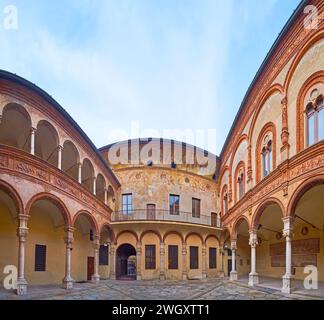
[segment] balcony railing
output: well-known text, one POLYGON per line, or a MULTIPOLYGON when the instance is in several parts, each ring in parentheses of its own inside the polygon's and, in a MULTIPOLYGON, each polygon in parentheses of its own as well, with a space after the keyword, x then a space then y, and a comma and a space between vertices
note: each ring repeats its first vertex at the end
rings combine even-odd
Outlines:
POLYGON ((129 212, 117 211, 113 212, 112 217, 112 222, 137 221, 160 221, 183 222, 204 225, 214 227, 221 228, 221 222, 220 218, 212 219, 211 215, 200 215, 200 217, 193 217, 192 212, 179 212, 179 214, 170 214, 170 211, 166 210, 155 210, 154 212, 143 209, 135 209, 129 212))

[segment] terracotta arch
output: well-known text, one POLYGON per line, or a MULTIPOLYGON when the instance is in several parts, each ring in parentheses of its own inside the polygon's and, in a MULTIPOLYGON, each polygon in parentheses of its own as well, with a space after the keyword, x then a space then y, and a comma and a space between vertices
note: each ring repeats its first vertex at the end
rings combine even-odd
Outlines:
POLYGON ((211 238, 213 238, 217 240, 218 244, 220 244, 220 241, 217 236, 213 234, 208 234, 210 235, 207 235, 205 239, 205 243, 207 243, 207 240, 211 238))
POLYGON ((72 226, 71 220, 71 216, 64 202, 59 198, 52 194, 43 192, 45 193, 40 193, 33 196, 28 202, 26 206, 26 214, 30 215, 30 211, 32 206, 36 201, 43 200, 47 200, 51 202, 59 208, 64 219, 66 227, 72 226))
POLYGON ((165 233, 163 237, 163 241, 164 243, 166 239, 169 235, 174 234, 179 236, 183 244, 184 242, 184 238, 182 234, 176 231, 168 231, 170 232, 165 233))
POLYGON ((13 187, 9 184, 3 180, 0 180, 0 190, 1 190, 8 194, 9 196, 13 201, 14 202, 18 212, 18 214, 25 214, 25 212, 23 202, 17 191, 16 191, 14 187, 13 187))
POLYGON ((272 197, 259 204, 252 217, 251 225, 251 229, 259 228, 258 227, 258 225, 261 217, 265 209, 270 205, 277 204, 280 208, 282 213, 282 217, 284 217, 286 211, 284 206, 280 200, 276 198, 272 197))
POLYGON ((198 236, 200 239, 203 245, 204 241, 203 237, 199 234, 200 233, 195 232, 191 232, 187 234, 185 238, 185 243, 187 243, 188 238, 191 236, 198 236))
POLYGON ((323 175, 318 175, 318 176, 307 179, 302 183, 298 187, 293 194, 288 204, 287 210, 285 215, 288 216, 293 216, 295 215, 295 211, 300 199, 302 198, 305 193, 315 186, 324 184, 324 175, 322 174, 323 175))
POLYGON ((322 70, 313 74, 305 81, 300 90, 297 97, 296 109, 296 136, 297 140, 296 151, 297 153, 301 151, 305 148, 304 144, 305 138, 304 140, 305 134, 305 115, 304 113, 306 106, 304 103, 306 95, 310 88, 319 83, 324 83, 324 71, 322 70))
POLYGON ((243 170, 243 194, 245 194, 246 185, 245 187, 246 179, 246 173, 245 169, 246 169, 245 163, 244 161, 240 161, 237 165, 235 170, 234 179, 234 201, 235 203, 239 201, 238 196, 237 184, 238 174, 240 170, 243 170))
POLYGON ((249 143, 249 139, 247 134, 242 134, 239 138, 237 142, 235 143, 232 154, 231 155, 230 163, 229 168, 230 168, 230 172, 233 172, 233 164, 236 153, 239 147, 243 141, 247 141, 248 145, 249 143))
POLYGON ((244 221, 247 222, 248 228, 249 230, 250 228, 250 223, 248 219, 245 215, 241 215, 243 216, 238 217, 233 224, 232 235, 232 237, 230 238, 236 239, 237 237, 237 233, 239 228, 244 221))
POLYGON ((320 40, 322 40, 324 36, 324 29, 320 29, 313 35, 309 38, 305 44, 304 44, 296 55, 287 73, 287 75, 284 84, 284 92, 288 94, 289 87, 294 74, 296 69, 298 66, 300 62, 308 50, 316 43, 320 40))
POLYGON ((221 185, 223 177, 226 171, 228 171, 230 174, 229 166, 227 165, 221 169, 219 177, 219 190, 223 189, 222 188, 222 185, 221 185))
POLYGON ((19 103, 15 102, 9 102, 3 107, 2 112, 2 116, 8 107, 9 108, 15 106, 22 111, 23 114, 24 112, 24 116, 26 116, 28 121, 32 127, 32 121, 31 116, 29 112, 24 106, 19 103))
POLYGON ((117 243, 114 231, 112 230, 111 225, 107 223, 103 223, 100 227, 99 231, 100 231, 99 235, 100 234, 103 232, 104 228, 107 228, 109 231, 111 235, 111 241, 115 244, 117 243))
POLYGON ((153 233, 154 234, 159 238, 160 242, 162 242, 162 238, 161 234, 157 231, 151 230, 147 230, 143 232, 142 233, 140 236, 140 241, 141 243, 143 238, 146 234, 150 233, 153 233))
POLYGON ((95 233, 96 236, 100 235, 99 232, 99 228, 96 220, 91 213, 85 210, 81 210, 76 213, 76 214, 73 218, 72 222, 72 226, 74 227, 76 222, 78 218, 78 217, 82 215, 86 217, 88 221, 94 229, 95 233))
POLYGON ((259 114, 265 103, 271 96, 277 92, 281 94, 283 96, 285 91, 284 91, 283 87, 279 84, 274 84, 268 89, 260 99, 260 100, 258 103, 257 108, 253 116, 252 121, 250 126, 248 135, 249 139, 249 144, 251 144, 255 125, 258 118, 259 114))
POLYGON ((272 157, 273 157, 272 161, 273 167, 273 171, 276 167, 276 149, 277 143, 276 128, 274 123, 272 122, 267 122, 263 127, 258 136, 255 152, 256 177, 256 181, 257 183, 261 181, 261 148, 262 142, 265 136, 268 132, 272 132, 272 157))
POLYGON ((137 232, 136 234, 134 231, 128 230, 124 230, 120 232, 119 232, 116 237, 116 242, 117 242, 119 237, 123 234, 128 233, 132 234, 135 238, 135 239, 137 243, 139 239, 138 238, 137 232))

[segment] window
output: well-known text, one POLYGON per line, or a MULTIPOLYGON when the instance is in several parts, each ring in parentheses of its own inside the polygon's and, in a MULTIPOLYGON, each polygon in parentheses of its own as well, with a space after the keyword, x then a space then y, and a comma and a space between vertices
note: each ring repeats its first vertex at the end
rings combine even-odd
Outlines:
POLYGON ((307 145, 310 146, 322 140, 324 140, 324 113, 323 98, 321 98, 314 106, 311 102, 307 107, 306 109, 307 119, 307 145))
POLYGON ((123 194, 122 197, 122 206, 123 214, 131 214, 133 209, 132 208, 132 194, 123 194))
POLYGON ((192 216, 195 218, 200 218, 200 205, 201 201, 200 199, 192 198, 192 216))
POLYGON ((170 194, 170 214, 173 215, 179 215, 179 209, 180 199, 179 195, 176 195, 170 194))
POLYGON ((100 245, 99 254, 99 265, 107 265, 109 264, 108 257, 109 257, 108 250, 108 245, 100 245))
POLYGON ((198 250, 199 248, 195 246, 190 246, 190 269, 198 269, 199 267, 198 254, 198 250))
POLYGON ((269 175, 273 170, 273 161, 272 156, 273 158, 272 141, 268 139, 270 138, 267 136, 266 135, 264 142, 264 146, 262 150, 262 159, 263 173, 263 177, 265 177, 269 175))
POLYGON ((149 270, 153 270, 156 269, 156 249, 155 245, 145 245, 145 269, 149 270))
POLYGON ((227 194, 228 193, 224 194, 223 200, 223 204, 224 214, 227 214, 228 212, 228 196, 227 194))
POLYGON ((92 241, 94 240, 94 234, 92 229, 90 229, 89 234, 89 240, 92 241))
POLYGON ((239 200, 243 197, 244 193, 244 176, 243 172, 240 171, 237 182, 238 188, 238 200, 239 200))
POLYGON ((209 250, 209 269, 216 269, 217 267, 217 249, 215 248, 210 247, 209 250))
POLYGON ((38 272, 45 272, 46 270, 46 246, 44 245, 35 245, 35 271, 38 272))
POLYGON ((218 220, 217 213, 211 213, 211 225, 212 227, 216 227, 218 226, 217 221, 218 220))
POLYGON ((178 269, 178 246, 176 245, 169 245, 168 248, 168 269, 170 270, 174 270, 178 269))

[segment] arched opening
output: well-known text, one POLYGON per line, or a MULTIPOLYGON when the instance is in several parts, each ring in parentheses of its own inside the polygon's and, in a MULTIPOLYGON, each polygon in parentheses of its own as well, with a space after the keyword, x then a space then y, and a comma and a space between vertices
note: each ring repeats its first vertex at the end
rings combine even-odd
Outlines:
POLYGON ((89 159, 85 159, 83 162, 82 167, 82 175, 81 182, 84 187, 92 193, 93 193, 93 189, 94 183, 93 184, 94 178, 94 169, 92 164, 89 159))
POLYGON ((83 282, 90 281, 95 272, 95 265, 93 241, 94 241, 97 234, 96 224, 93 218, 89 213, 85 212, 80 212, 77 216, 74 222, 74 238, 72 258, 72 278, 77 282, 83 282))
POLYGON ((62 156, 62 171, 69 175, 70 176, 77 181, 78 181, 78 166, 80 162, 79 152, 78 151, 74 144, 70 141, 65 141, 63 145, 62 156))
POLYGON ((39 285, 56 284, 60 284, 65 275, 65 245, 64 241, 65 233, 65 228, 68 224, 68 213, 64 211, 59 202, 46 196, 38 199, 31 204, 29 212, 30 217, 28 221, 28 225, 29 231, 26 243, 26 252, 25 267, 26 279, 29 284, 39 285))
POLYGON ((281 281, 282 277, 285 273, 285 266, 286 258, 285 253, 286 241, 282 233, 284 226, 282 219, 283 217, 283 211, 281 207, 277 202, 269 201, 260 207, 257 211, 253 226, 257 231, 257 237, 258 243, 256 247, 256 271, 259 275, 260 283, 272 282, 275 278, 274 285, 281 289, 282 282, 281 281))
POLYGON ((2 120, 0 123, 0 144, 11 146, 25 151, 30 153, 30 146, 31 120, 29 115, 27 111, 21 106, 17 104, 9 103, 3 110, 2 120))
POLYGON ((106 183, 104 178, 102 174, 98 174, 96 181, 96 194, 97 198, 103 202, 105 201, 106 183))
POLYGON ((136 251, 134 247, 132 245, 128 244, 122 244, 122 245, 118 247, 116 255, 116 278, 120 280, 135 280, 136 278, 136 251))
MULTIPOLYGON (((294 237, 292 241, 292 264, 295 274, 295 279, 301 280, 305 279, 304 268, 307 265, 311 265, 317 267, 318 273, 318 281, 324 282, 324 238, 323 234, 324 228, 324 208, 323 204, 324 192, 324 180, 318 180, 305 185, 296 195, 291 210, 295 217, 294 226, 294 237)), ((302 282, 296 281, 296 285, 302 287, 302 282)), ((323 288, 324 284, 322 283, 320 288, 323 288)))
POLYGON ((104 225, 100 233, 100 239, 99 260, 99 271, 100 279, 109 279, 110 275, 110 265, 111 263, 109 259, 109 254, 111 246, 114 242, 115 241, 114 236, 114 235, 111 229, 108 225, 104 225))
POLYGON ((38 123, 36 132, 35 137, 35 155, 57 167, 58 163, 58 150, 59 140, 58 135, 55 129, 49 122, 43 120, 38 123))
POLYGON ((166 279, 175 280, 173 279, 182 280, 182 250, 183 238, 180 233, 171 231, 164 235, 165 251, 165 275, 166 279))
POLYGON ((0 281, 2 284, 5 276, 7 275, 3 273, 5 266, 10 265, 18 266, 18 252, 17 229, 17 218, 19 211, 18 205, 10 191, 0 185, 0 253, 0 281))
POLYGON ((107 195, 108 205, 114 212, 115 210, 115 194, 113 189, 110 185, 108 188, 107 195))
POLYGON ((239 277, 245 277, 247 278, 251 270, 251 263, 250 259, 251 255, 250 253, 249 238, 249 229, 248 222, 244 219, 242 219, 237 222, 236 226, 237 240, 236 263, 236 268, 239 277))
POLYGON ((225 276, 229 277, 232 269, 232 257, 231 244, 230 233, 228 229, 224 229, 221 235, 220 246, 221 244, 220 253, 220 272, 221 276, 225 276))

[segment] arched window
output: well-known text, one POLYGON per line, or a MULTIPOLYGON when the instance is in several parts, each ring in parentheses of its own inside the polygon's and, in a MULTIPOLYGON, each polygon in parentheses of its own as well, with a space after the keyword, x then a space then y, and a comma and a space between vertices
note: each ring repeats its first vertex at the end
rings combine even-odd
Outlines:
POLYGON ((244 174, 241 170, 240 172, 237 180, 238 194, 238 200, 240 200, 244 195, 244 174))
POLYGON ((310 146, 320 141, 324 140, 324 113, 323 98, 321 95, 313 105, 313 103, 309 103, 306 108, 307 126, 307 135, 306 139, 307 143, 307 146, 310 146))
POLYGON ((272 142, 269 138, 269 136, 266 136, 264 140, 264 145, 262 151, 262 161, 263 177, 265 177, 269 175, 273 170, 273 156, 272 151, 273 153, 272 146, 272 142))
POLYGON ((228 199, 227 186, 225 185, 222 192, 222 200, 223 204, 222 202, 223 210, 223 215, 227 214, 228 210, 228 199))

